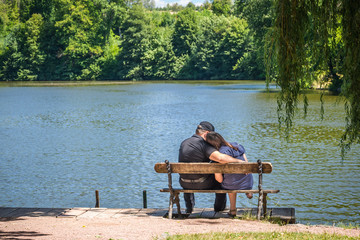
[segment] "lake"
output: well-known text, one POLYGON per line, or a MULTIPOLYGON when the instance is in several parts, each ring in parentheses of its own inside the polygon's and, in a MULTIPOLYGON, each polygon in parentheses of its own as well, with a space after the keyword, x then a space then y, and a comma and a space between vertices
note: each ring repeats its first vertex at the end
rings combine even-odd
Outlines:
MULTIPOLYGON (((323 121, 320 115, 320 94, 314 91, 308 93, 309 103, 308 116, 303 119, 302 102, 296 116, 294 128, 287 142, 278 131, 276 89, 272 87, 266 92, 264 82, 248 81, 238 81, 221 84, 205 82, 145 83, 102 86, 54 87, 0 87, 0 207, 95 207, 95 189, 100 191, 100 206, 107 208, 142 208, 142 191, 147 190, 148 208, 168 208, 168 194, 160 193, 159 188, 167 186, 167 174, 156 174, 153 168, 156 162, 162 162, 167 159, 176 162, 180 143, 194 133, 197 124, 203 120, 210 121, 227 140, 241 143, 245 148, 249 161, 263 160, 273 164, 273 173, 264 176, 264 188, 280 189, 280 193, 269 195, 268 207, 295 207, 297 222, 307 224, 360 223, 360 145, 354 145, 344 160, 340 158, 339 139, 344 130, 344 107, 338 96, 325 96, 325 112, 323 121)), ((214 194, 196 194, 196 207, 213 207, 214 194)), ((237 207, 256 207, 257 195, 249 201, 244 195, 238 195, 237 207)), ((175 177, 175 186, 180 187, 175 177)), ((253 186, 257 188, 257 177, 253 186)))

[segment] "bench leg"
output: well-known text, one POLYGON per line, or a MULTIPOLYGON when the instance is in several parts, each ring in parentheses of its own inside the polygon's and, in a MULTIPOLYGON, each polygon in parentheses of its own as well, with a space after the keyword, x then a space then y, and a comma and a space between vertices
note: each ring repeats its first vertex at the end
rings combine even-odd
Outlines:
POLYGON ((169 202, 169 207, 168 218, 171 219, 172 219, 173 211, 173 204, 175 203, 177 205, 177 209, 179 218, 181 218, 183 217, 181 211, 180 204, 179 193, 177 192, 176 192, 172 194, 171 192, 169 202))
POLYGON ((261 190, 259 193, 258 205, 257 214, 257 220, 260 220, 262 215, 263 205, 263 200, 264 198, 263 193, 261 190))
POLYGON ((172 193, 170 193, 169 204, 168 218, 171 219, 172 219, 173 207, 173 201, 174 197, 172 193))
POLYGON ((263 193, 263 205, 264 217, 267 217, 267 193, 263 193))
POLYGON ((180 204, 179 193, 175 193, 175 197, 174 201, 177 206, 177 209, 179 218, 182 218, 183 217, 181 211, 180 204))

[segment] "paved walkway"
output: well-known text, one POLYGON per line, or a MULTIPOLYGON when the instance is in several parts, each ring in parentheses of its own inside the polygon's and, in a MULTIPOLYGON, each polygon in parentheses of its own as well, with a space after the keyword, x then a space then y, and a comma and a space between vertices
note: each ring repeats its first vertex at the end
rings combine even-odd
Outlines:
MULTIPOLYGON (((122 218, 127 216, 148 217, 166 217, 167 215, 168 209, 138 209, 134 208, 120 209, 98 208, 18 208, 4 207, 0 209, 0 218, 38 217, 48 217, 67 218, 90 219, 94 218, 103 219, 111 219, 122 218)), ((224 212, 215 212, 209 208, 195 208, 192 214, 188 218, 229 218, 226 211, 224 212)), ((272 208, 268 209, 271 214, 271 217, 281 219, 293 223, 295 222, 295 210, 292 208, 272 208)), ((256 216, 256 208, 239 208, 237 214, 238 218, 245 214, 256 216)), ((176 217, 177 213, 175 208, 174 216, 176 217)))
POLYGON ((7 218, 30 217, 46 217, 69 218, 119 218, 123 217, 127 215, 138 216, 155 216, 162 217, 167 213, 167 209, 137 209, 133 208, 123 209, 94 208, 37 208, 10 208, 4 207, 0 209, 0 218, 7 218))

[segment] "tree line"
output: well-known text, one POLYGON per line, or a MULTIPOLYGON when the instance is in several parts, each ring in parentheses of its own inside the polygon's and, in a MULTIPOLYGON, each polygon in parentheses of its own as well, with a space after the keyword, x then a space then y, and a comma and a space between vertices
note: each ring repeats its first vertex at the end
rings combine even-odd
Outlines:
POLYGON ((0 77, 1 81, 90 80, 148 80, 193 79, 198 80, 209 79, 265 79, 264 50, 264 40, 267 29, 271 24, 271 0, 248 1, 246 4, 240 0, 234 4, 229 0, 215 0, 211 3, 207 1, 199 7, 189 3, 185 8, 176 4, 162 8, 155 8, 154 1, 98 0, 0 0, 0 77))

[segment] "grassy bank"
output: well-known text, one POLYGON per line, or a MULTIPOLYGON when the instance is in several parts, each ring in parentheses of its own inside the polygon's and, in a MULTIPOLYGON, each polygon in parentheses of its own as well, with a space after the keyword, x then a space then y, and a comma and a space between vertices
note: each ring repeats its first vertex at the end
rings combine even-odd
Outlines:
POLYGON ((209 239, 216 240, 247 239, 275 239, 286 240, 291 239, 289 240, 296 239, 294 240, 302 239, 321 240, 326 239, 326 240, 349 239, 360 239, 353 237, 331 234, 315 234, 307 233, 285 232, 271 232, 265 233, 259 232, 241 232, 239 233, 217 233, 195 234, 189 234, 169 236, 164 239, 171 240, 205 240, 209 239))

